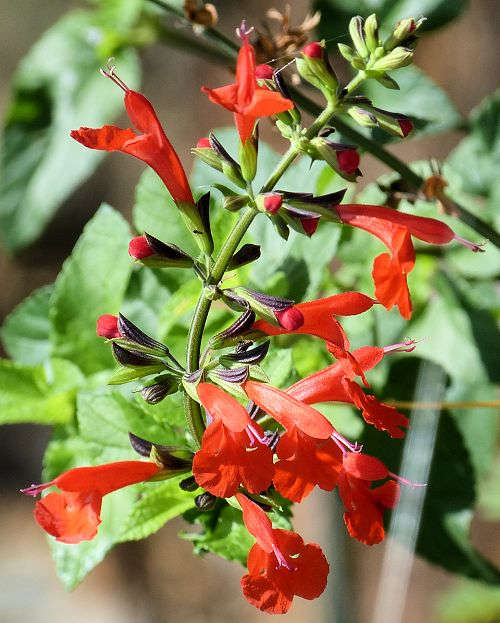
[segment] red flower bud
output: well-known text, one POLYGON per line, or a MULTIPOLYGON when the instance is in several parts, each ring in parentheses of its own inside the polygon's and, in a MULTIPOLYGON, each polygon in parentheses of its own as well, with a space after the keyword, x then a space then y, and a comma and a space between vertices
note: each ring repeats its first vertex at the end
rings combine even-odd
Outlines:
POLYGON ((133 238, 130 242, 128 250, 130 256, 136 259, 142 259, 154 255, 154 252, 149 245, 147 240, 144 235, 133 238))
POLYGON ((353 175, 357 170, 360 162, 360 158, 358 152, 354 149, 344 149, 336 152, 337 159, 340 170, 344 172, 349 175, 353 175))
POLYGON ((311 58, 323 58, 323 47, 317 42, 312 42, 305 46, 302 51, 303 54, 311 58))
POLYGON ((118 320, 117 316, 109 314, 105 314, 98 317, 97 323, 96 332, 98 336, 107 338, 109 339, 121 337, 121 334, 118 329, 118 320))
POLYGON ((413 130, 413 125, 410 119, 404 118, 398 120, 398 123, 400 127, 404 137, 408 136, 413 130))
POLYGON ((283 198, 281 194, 277 193, 268 193, 264 198, 264 207, 266 211, 272 214, 276 213, 282 205, 283 198))
POLYGON ((255 71, 255 77, 258 79, 272 79, 273 77, 274 70, 273 69, 270 65, 266 64, 261 64, 256 66, 255 71))
POLYGON ((277 319, 279 323, 282 327, 288 331, 294 331, 301 327, 304 323, 304 318, 302 313, 295 305, 284 310, 276 311, 274 312, 277 319))
POLYGON ((196 147, 199 148, 211 148, 211 146, 210 141, 208 137, 201 137, 197 142, 196 147))

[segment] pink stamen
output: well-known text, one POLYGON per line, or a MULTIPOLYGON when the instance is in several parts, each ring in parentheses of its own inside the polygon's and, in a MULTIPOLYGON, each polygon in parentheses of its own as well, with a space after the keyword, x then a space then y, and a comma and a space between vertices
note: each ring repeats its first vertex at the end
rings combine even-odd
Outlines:
POLYGON ((426 487, 428 483, 415 483, 392 472, 388 472, 389 476, 398 482, 407 486, 411 488, 426 487))
POLYGON ((266 436, 260 436, 259 432, 256 429, 253 423, 249 423, 246 428, 247 433, 253 446, 256 441, 264 445, 268 445, 268 440, 266 436))
POLYGON ((289 564, 285 557, 280 551, 276 545, 273 545, 272 548, 278 563, 278 567, 277 568, 281 567, 285 567, 288 571, 295 571, 296 567, 289 564))
POLYGON ((47 483, 43 484, 33 484, 26 488, 22 489, 20 489, 20 492, 26 495, 32 496, 35 497, 38 495, 44 490, 49 487, 52 486, 52 483, 47 483))
POLYGON ((236 28, 236 35, 241 39, 244 44, 248 44, 248 36, 254 29, 254 27, 247 28, 245 19, 243 19, 240 26, 236 28))
POLYGON ((334 431, 331 436, 331 438, 336 444, 342 452, 343 456, 345 456, 350 452, 354 452, 358 453, 362 451, 363 445, 356 442, 353 444, 349 442, 346 438, 336 431, 334 431))
POLYGON ((122 89, 126 93, 130 90, 126 84, 116 75, 116 65, 112 65, 113 58, 109 58, 107 65, 107 70, 102 68, 99 70, 102 75, 110 79, 122 89))
POLYGON ((405 339, 404 342, 394 344, 383 347, 383 350, 385 354, 392 352, 412 352, 416 347, 418 340, 410 339, 405 339))
POLYGON ((483 252, 486 250, 482 247, 486 244, 484 243, 476 244, 466 239, 455 234, 454 239, 461 244, 472 250, 474 252, 483 252))

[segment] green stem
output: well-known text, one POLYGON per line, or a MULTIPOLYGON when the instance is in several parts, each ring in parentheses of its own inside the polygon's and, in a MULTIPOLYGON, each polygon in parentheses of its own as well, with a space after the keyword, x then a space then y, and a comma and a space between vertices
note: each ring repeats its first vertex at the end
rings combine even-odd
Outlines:
MULTIPOLYGON (((249 205, 243 212, 224 243, 214 264, 207 285, 217 286, 222 279, 231 259, 237 248, 258 212, 249 205)), ((207 297, 206 290, 202 290, 194 312, 187 340, 187 373, 196 371, 200 363, 201 346, 204 329, 211 305, 211 299, 207 297)), ((185 411, 189 429, 199 447, 204 429, 204 425, 200 405, 185 393, 185 411)), ((260 190, 260 194, 273 189, 275 185, 299 153, 298 149, 291 146, 281 159, 260 190)), ((335 110, 329 105, 318 117, 306 132, 308 138, 314 136, 328 121, 335 110)))
POLYGON ((350 94, 359 87, 366 78, 366 73, 362 70, 361 70, 357 72, 357 73, 346 86, 345 89, 348 95, 349 94, 350 94))

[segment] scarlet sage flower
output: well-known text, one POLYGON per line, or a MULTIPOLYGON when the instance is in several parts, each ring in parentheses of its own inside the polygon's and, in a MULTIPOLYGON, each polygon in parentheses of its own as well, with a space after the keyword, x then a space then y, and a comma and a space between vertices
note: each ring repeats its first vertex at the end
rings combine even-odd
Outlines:
POLYGON ((379 255, 374 261, 372 275, 374 280, 376 297, 389 311, 396 304, 404 318, 411 318, 412 306, 406 276, 413 270, 415 262, 415 253, 412 242, 411 236, 432 244, 446 244, 454 240, 476 252, 482 250, 480 246, 457 236, 449 226, 439 220, 407 214, 387 207, 371 205, 346 204, 334 206, 341 222, 368 231, 380 239, 388 248, 390 252, 379 255))
POLYGON ((273 469, 272 452, 266 443, 264 433, 258 424, 251 420, 247 411, 232 397, 216 386, 208 383, 200 383, 196 389, 201 402, 212 420, 207 427, 203 435, 201 448, 195 455, 193 462, 193 474, 198 484, 217 497, 229 497, 235 494, 242 483, 250 493, 258 493, 268 488, 272 481, 273 469))
POLYGON ((34 515, 38 524, 58 541, 71 544, 95 538, 100 521, 101 504, 103 496, 121 488, 150 479, 162 469, 154 463, 139 461, 123 461, 90 467, 78 467, 65 472, 50 482, 38 485, 33 485, 20 491, 34 497, 49 487, 56 486, 61 492, 51 492, 36 503, 34 515))
POLYGON ((372 347, 363 347, 353 352, 352 357, 358 365, 360 370, 354 369, 351 375, 346 374, 346 364, 341 360, 300 380, 288 389, 287 393, 294 398, 307 404, 314 404, 324 402, 340 402, 352 404, 359 408, 365 421, 378 429, 387 431, 389 435, 395 438, 400 438, 404 436, 403 428, 408 427, 408 418, 389 405, 379 402, 373 395, 365 394, 360 386, 353 379, 353 375, 370 370, 378 364, 388 352, 412 351, 415 343, 411 340, 404 343, 392 345, 384 348, 372 347))
POLYGON ((239 30, 242 40, 242 44, 237 58, 235 83, 214 89, 202 87, 202 92, 206 94, 212 102, 221 106, 233 112, 240 139, 243 144, 252 136, 256 120, 261 117, 267 117, 291 109, 295 106, 292 101, 283 97, 280 93, 258 85, 256 77, 256 71, 255 52, 253 47, 249 42, 244 26, 239 30))
POLYGON ((399 499, 400 490, 399 485, 395 480, 399 479, 408 484, 412 484, 391 473, 383 463, 374 457, 357 453, 348 452, 344 457, 343 466, 338 482, 338 491, 345 508, 344 519, 349 535, 367 545, 371 545, 381 542, 385 536, 383 513, 385 509, 395 507, 399 499), (379 487, 371 488, 371 482, 388 478, 392 478, 379 487))
POLYGON ((114 67, 108 71, 100 70, 125 92, 124 104, 129 118, 133 125, 139 130, 139 134, 130 128, 124 129, 111 125, 106 125, 97 129, 84 127, 71 131, 70 136, 85 146, 93 149, 109 151, 120 151, 138 158, 150 166, 160 177, 176 202, 193 204, 194 201, 185 172, 178 156, 165 134, 151 103, 141 94, 128 88, 125 83, 116 76, 114 67))
POLYGON ((273 484, 280 493, 292 501, 300 502, 317 486, 330 492, 335 487, 342 464, 342 454, 338 446, 339 439, 348 444, 335 430, 331 424, 322 414, 278 389, 266 384, 248 381, 242 386, 249 398, 284 427, 286 431, 279 439, 276 449, 278 460, 274 465, 273 484))
POLYGON ((290 333, 313 335, 323 339, 347 350, 349 346, 348 338, 335 316, 343 316, 356 315, 364 312, 371 308, 377 301, 363 294, 356 292, 346 292, 340 294, 295 305, 292 309, 300 312, 304 320, 303 324, 294 330, 288 330, 282 327, 277 327, 261 319, 254 323, 253 328, 258 330, 268 335, 280 335, 290 333))
POLYGON ((313 543, 305 544, 300 535, 291 531, 279 529, 273 529, 270 519, 260 507, 239 492, 236 496, 243 511, 243 519, 248 531, 255 537, 256 542, 249 552, 247 563, 249 573, 241 578, 241 585, 244 597, 253 605, 261 610, 270 614, 284 614, 290 609, 294 595, 309 600, 319 597, 326 587, 329 565, 320 547, 313 543))

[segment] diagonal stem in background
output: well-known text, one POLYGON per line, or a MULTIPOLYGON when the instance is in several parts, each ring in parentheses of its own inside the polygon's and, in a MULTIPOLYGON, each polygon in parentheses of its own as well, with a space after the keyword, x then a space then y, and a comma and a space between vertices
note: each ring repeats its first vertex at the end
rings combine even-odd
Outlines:
MULTIPOLYGON (((200 36, 190 36, 182 33, 177 29, 171 29, 163 26, 163 35, 161 39, 163 43, 180 47, 197 55, 203 55, 209 61, 227 66, 232 64, 237 56, 238 46, 221 32, 212 27, 205 27, 200 36)), ((407 164, 371 138, 366 136, 341 119, 336 116, 334 125, 345 138, 352 141, 362 149, 371 154, 400 175, 412 189, 417 191, 421 189, 424 183, 424 178, 412 170, 407 164)), ((463 222, 493 243, 496 247, 500 248, 500 235, 487 223, 453 200, 453 211, 456 218, 463 222)), ((289 89, 293 98, 303 110, 313 115, 318 115, 322 109, 316 103, 295 88, 290 85, 289 89)), ((148 0, 173 15, 187 25, 192 26, 182 10, 171 5, 165 0, 148 0)))

